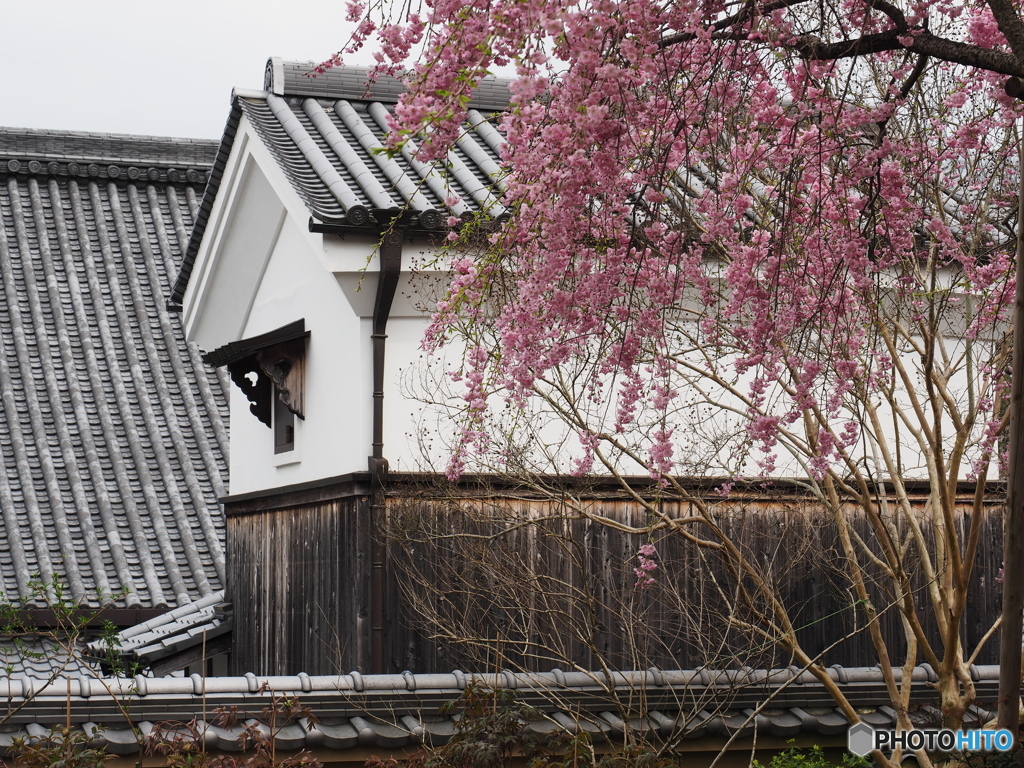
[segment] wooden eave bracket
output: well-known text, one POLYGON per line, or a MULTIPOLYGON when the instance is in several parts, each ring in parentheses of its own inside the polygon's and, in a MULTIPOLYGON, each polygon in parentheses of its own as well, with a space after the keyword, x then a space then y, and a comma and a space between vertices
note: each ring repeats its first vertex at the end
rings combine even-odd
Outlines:
POLYGON ((231 378, 250 402, 250 411, 264 424, 271 427, 273 406, 272 399, 275 385, 282 403, 294 414, 304 420, 305 363, 306 341, 310 334, 305 328, 303 319, 251 339, 233 342, 204 355, 203 360, 216 367, 227 366, 231 378), (251 374, 256 374, 253 382, 251 374))

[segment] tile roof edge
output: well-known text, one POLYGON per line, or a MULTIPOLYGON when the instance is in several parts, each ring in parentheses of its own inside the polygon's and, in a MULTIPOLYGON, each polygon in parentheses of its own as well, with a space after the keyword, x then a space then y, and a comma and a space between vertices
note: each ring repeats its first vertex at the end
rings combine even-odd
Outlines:
MULTIPOLYGON (((305 97, 332 100, 368 101, 395 104, 406 89, 401 77, 382 75, 371 78, 373 67, 354 65, 339 65, 314 74, 320 63, 315 61, 286 60, 279 57, 270 57, 265 68, 264 89, 278 96, 301 98, 305 97)), ((508 108, 510 97, 509 89, 512 79, 487 74, 473 92, 468 106, 486 111, 503 111, 508 108)))
MULTIPOLYGON (((180 311, 181 306, 198 253, 199 246, 203 238, 210 215, 237 132, 242 113, 239 101, 247 91, 236 89, 232 93, 230 110, 213 165, 186 249, 182 259, 182 263, 167 302, 168 311, 180 311)), ((252 93, 265 93, 260 90, 252 93)))
POLYGON ((15 135, 28 135, 46 137, 73 138, 108 140, 115 140, 170 143, 174 144, 191 145, 202 144, 215 145, 218 140, 191 137, 151 135, 147 134, 133 134, 93 131, 81 131, 57 129, 26 128, 14 126, 0 126, 0 135, 8 134, 15 135))
POLYGON ((231 102, 234 103, 236 99, 240 98, 259 99, 265 99, 272 95, 270 92, 264 90, 241 88, 236 87, 232 91, 231 98, 231 102))
POLYGON ((31 169, 33 173, 39 173, 54 161, 77 164, 83 166, 89 163, 152 166, 162 167, 181 166, 199 167, 205 171, 212 163, 212 155, 217 145, 217 140, 123 134, 0 127, 0 158, 7 159, 0 168, 11 173, 26 172, 33 162, 41 167, 31 169))

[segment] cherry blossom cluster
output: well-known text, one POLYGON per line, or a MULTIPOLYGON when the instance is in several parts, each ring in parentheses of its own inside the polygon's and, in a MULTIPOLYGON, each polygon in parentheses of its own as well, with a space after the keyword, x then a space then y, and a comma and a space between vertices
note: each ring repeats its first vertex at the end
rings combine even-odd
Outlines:
MULTIPOLYGON (((608 419, 581 429, 577 474, 591 470, 599 444, 643 424, 640 456, 656 479, 675 472, 680 431, 671 419, 683 371, 701 365, 710 380, 741 387, 747 446, 764 475, 773 472, 780 432, 801 429, 807 473, 820 478, 851 452, 862 435, 849 404, 892 387, 901 351, 884 342, 893 322, 926 329, 940 289, 949 308, 971 299, 963 337, 992 340, 1003 326, 1013 293, 1011 239, 1016 165, 1012 124, 1019 111, 1001 92, 1001 75, 919 57, 914 50, 924 34, 959 33, 968 44, 991 50, 1007 43, 982 0, 914 0, 902 3, 901 50, 882 50, 869 57, 816 60, 807 53, 812 35, 840 38, 886 31, 899 17, 870 2, 735 4, 717 0, 426 0, 419 13, 391 17, 386 7, 350 3, 349 15, 357 27, 349 52, 378 35, 380 72, 405 72, 409 89, 393 114, 393 144, 417 135, 421 159, 438 161, 465 129, 466 106, 480 79, 497 68, 514 68, 509 111, 498 118, 504 137, 504 203, 513 216, 483 239, 471 224, 452 236, 454 280, 427 333, 427 347, 443 346, 459 328, 470 350, 458 375, 466 383, 464 432, 448 470, 454 478, 487 438, 480 418, 497 400, 523 407, 552 372, 587 356, 591 396, 609 402, 608 419)), ((1000 413, 981 414, 975 462, 992 452, 1000 413)), ((981 364, 975 375, 995 382, 1006 372, 981 364)))
POLYGON ((638 548, 637 559, 638 565, 633 569, 636 577, 635 587, 644 589, 654 584, 656 580, 654 574, 658 567, 658 562, 654 559, 657 555, 655 546, 651 544, 644 544, 638 548))

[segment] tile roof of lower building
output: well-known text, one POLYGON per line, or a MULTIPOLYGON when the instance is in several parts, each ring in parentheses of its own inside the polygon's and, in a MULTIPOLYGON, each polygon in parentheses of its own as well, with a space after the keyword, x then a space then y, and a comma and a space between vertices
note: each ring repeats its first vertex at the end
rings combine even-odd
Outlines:
POLYGON ((97 659, 104 660, 112 653, 116 655, 121 669, 147 668, 157 662, 220 637, 231 631, 233 623, 228 604, 224 603, 224 591, 220 590, 196 601, 121 631, 113 640, 113 648, 105 641, 89 643, 88 652, 97 659))
POLYGON ((164 300, 179 266, 216 147, 214 142, 0 129, 0 523, 0 598, 40 608, 56 597, 48 586, 55 580, 67 588, 66 599, 81 605, 154 608, 180 606, 217 591, 224 582, 223 521, 218 501, 227 484, 226 381, 201 361, 198 349, 185 343, 179 317, 166 311, 164 300))
MULTIPOLYGON (((237 749, 241 726, 227 729, 203 721, 203 715, 221 707, 238 707, 241 712, 258 713, 276 697, 287 696, 310 710, 319 722, 285 727, 279 734, 277 748, 346 750, 361 747, 393 748, 446 741, 453 734, 455 720, 440 713, 441 706, 455 701, 472 681, 485 687, 515 690, 517 700, 536 709, 542 717, 527 727, 540 734, 556 728, 582 728, 598 738, 617 739, 629 730, 659 737, 747 736, 753 734, 790 738, 804 734, 817 738, 845 736, 849 724, 821 682, 801 669, 726 671, 696 670, 669 671, 651 670, 640 672, 575 672, 471 674, 430 674, 257 677, 204 678, 200 676, 160 678, 63 679, 46 686, 24 680, 0 681, 0 697, 21 708, 6 724, 7 731, 0 734, 0 753, 19 735, 28 735, 67 720, 94 734, 93 743, 115 754, 137 754, 140 749, 135 729, 146 735, 156 723, 198 721, 209 749, 237 749)), ((833 668, 828 671, 863 720, 875 727, 891 727, 896 719, 879 668, 833 668)), ((934 672, 926 664, 915 669, 911 684, 912 719, 921 726, 938 727, 941 715, 935 707, 934 672)), ((966 725, 973 728, 991 720, 998 689, 998 666, 971 667, 979 702, 966 715, 966 725)))

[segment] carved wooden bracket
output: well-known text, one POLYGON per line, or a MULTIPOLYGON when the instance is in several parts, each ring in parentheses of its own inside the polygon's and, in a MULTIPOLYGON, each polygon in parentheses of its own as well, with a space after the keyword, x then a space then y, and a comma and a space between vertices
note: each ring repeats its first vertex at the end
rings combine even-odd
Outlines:
POLYGON ((305 359, 305 338, 299 338, 257 351, 256 357, 261 369, 275 384, 280 398, 287 408, 298 417, 304 419, 305 359))
POLYGON ((304 319, 260 336, 226 345, 204 356, 205 361, 216 366, 226 365, 232 380, 248 398, 251 412, 268 427, 272 425, 273 395, 275 387, 282 402, 294 414, 304 420, 305 360, 306 340, 310 335, 304 328, 304 319))
POLYGON ((273 388, 269 378, 262 373, 254 355, 228 365, 228 370, 232 380, 246 396, 250 403, 250 411, 264 424, 271 427, 272 399, 273 388))

